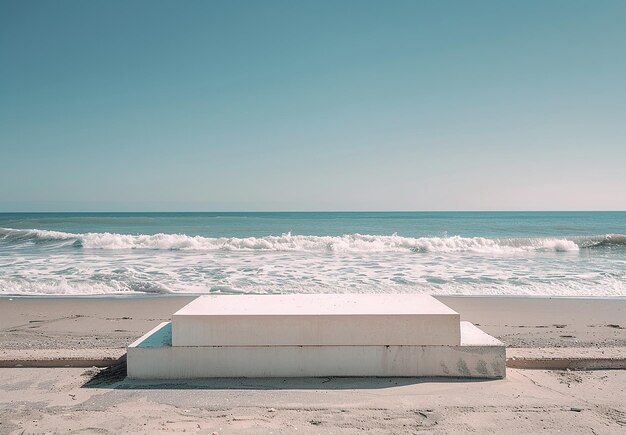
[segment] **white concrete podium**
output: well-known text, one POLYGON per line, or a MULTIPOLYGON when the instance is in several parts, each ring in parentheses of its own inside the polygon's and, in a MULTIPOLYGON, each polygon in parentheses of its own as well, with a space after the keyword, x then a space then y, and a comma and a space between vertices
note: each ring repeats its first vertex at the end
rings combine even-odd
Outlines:
POLYGON ((460 322, 459 314, 430 296, 409 294, 293 294, 289 295, 221 295, 201 296, 174 314, 171 322, 163 323, 130 345, 127 354, 128 377, 139 379, 182 379, 216 377, 306 377, 329 376, 434 376, 488 378, 501 378, 505 376, 505 346, 468 322, 460 322))
POLYGON ((368 294, 292 294, 280 295, 203 296, 198 298, 172 315, 172 346, 288 346, 363 345, 458 345, 460 341, 459 314, 435 299, 426 295, 390 295, 368 294))

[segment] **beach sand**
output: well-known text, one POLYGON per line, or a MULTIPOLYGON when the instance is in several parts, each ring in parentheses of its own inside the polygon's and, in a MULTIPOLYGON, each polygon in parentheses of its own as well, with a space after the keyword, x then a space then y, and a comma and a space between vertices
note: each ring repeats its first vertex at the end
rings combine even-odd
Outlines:
POLYGON ((626 370, 579 372, 510 369, 505 380, 483 381, 398 378, 228 379, 170 383, 121 380, 120 376, 94 376, 97 370, 76 368, 0 369, 0 434, 42 433, 162 433, 166 431, 211 434, 253 433, 266 434, 397 433, 410 434, 428 430, 434 433, 466 433, 515 434, 522 433, 617 434, 626 431, 626 370))
MULTIPOLYGON (((171 314, 191 301, 194 297, 184 296, 169 296, 165 297, 77 297, 36 298, 24 297, 0 298, 0 350, 36 349, 93 349, 98 348, 121 349, 163 321, 170 320, 171 314)), ((461 319, 472 322, 488 333, 505 342, 509 347, 522 348, 563 347, 626 347, 626 298, 612 299, 512 297, 439 296, 440 300, 461 314, 461 319)))
MULTIPOLYGON (((413 433, 428 429, 436 433, 623 433, 626 429, 626 370, 604 370, 584 371, 507 369, 507 379, 490 381, 400 378, 230 379, 174 382, 127 381, 123 363, 107 368, 0 368, 0 433, 80 432, 93 433, 151 433, 165 431, 204 433, 413 433)), ((189 302, 192 297, 44 298, 0 298, 0 359, 23 354, 30 358, 71 353, 122 356, 125 346, 189 302)), ((625 355, 626 341, 626 299, 603 299, 445 296, 439 299, 508 345, 512 352, 583 354, 592 353, 625 355)))

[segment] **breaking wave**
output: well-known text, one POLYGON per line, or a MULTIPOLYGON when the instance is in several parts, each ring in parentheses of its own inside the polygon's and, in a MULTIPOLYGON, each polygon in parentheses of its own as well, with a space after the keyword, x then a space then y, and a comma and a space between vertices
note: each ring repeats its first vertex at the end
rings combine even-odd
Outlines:
POLYGON ((340 236, 313 236, 285 234, 278 236, 236 238, 192 236, 181 234, 132 235, 109 233, 90 233, 78 234, 34 229, 24 230, 0 228, 0 244, 6 247, 17 247, 39 245, 43 247, 70 247, 86 249, 120 250, 137 249, 155 250, 244 251, 304 251, 357 253, 378 252, 410 252, 455 253, 470 252, 490 254, 524 252, 573 252, 585 249, 600 247, 626 247, 626 234, 612 234, 593 236, 538 238, 493 238, 452 236, 446 237, 423 237, 415 238, 392 235, 376 235, 348 234, 340 236))

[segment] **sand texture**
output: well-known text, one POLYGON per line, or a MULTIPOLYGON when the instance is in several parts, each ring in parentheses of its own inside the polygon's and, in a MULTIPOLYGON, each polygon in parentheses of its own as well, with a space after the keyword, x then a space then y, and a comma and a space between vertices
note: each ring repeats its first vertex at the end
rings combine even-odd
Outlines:
MULTIPOLYGON (((427 430, 433 433, 525 433, 616 434, 626 432, 626 370, 598 370, 590 371, 507 369, 507 379, 488 381, 454 379, 378 378, 222 379, 180 382, 126 380, 124 360, 107 368, 0 368, 0 434, 57 433, 132 433, 188 432, 212 434, 243 433, 416 433, 427 430)), ((0 298, 0 361, 24 363, 58 358, 75 359, 119 358, 127 345, 190 301, 190 297, 105 298, 0 298)), ((518 361, 530 358, 563 360, 580 357, 612 359, 623 362, 626 345, 626 299, 562 299, 502 297, 440 297, 441 301, 510 346, 507 353, 518 361)))
POLYGON ((258 433, 293 434, 368 433, 385 434, 389 433, 412 434, 427 430, 433 433, 467 433, 510 434, 528 433, 617 434, 626 432, 626 370, 581 372, 508 369, 508 379, 493 381, 469 381, 403 378, 229 379, 183 382, 172 384, 123 380, 121 375, 113 370, 57 369, 0 369, 0 434, 40 433, 141 433, 186 432, 207 434, 258 433))
MULTIPOLYGON (((81 298, 0 298, 0 349, 92 349, 96 348, 121 349, 163 321, 170 320, 172 314, 194 298, 174 296, 170 297, 81 298)), ((620 299, 531 298, 521 297, 466 297, 446 296, 437 298, 461 314, 461 319, 472 322, 489 334, 504 342, 510 347, 538 348, 561 347, 626 347, 626 298, 620 299)))

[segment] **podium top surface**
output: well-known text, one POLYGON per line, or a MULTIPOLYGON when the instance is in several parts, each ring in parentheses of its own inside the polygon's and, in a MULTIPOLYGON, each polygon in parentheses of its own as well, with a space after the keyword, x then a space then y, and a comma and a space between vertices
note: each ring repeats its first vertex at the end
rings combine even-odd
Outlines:
POLYGON ((175 313, 174 316, 328 316, 336 316, 356 315, 371 316, 382 315, 386 316, 403 315, 459 315, 454 311, 445 305, 429 295, 417 294, 280 294, 278 295, 207 295, 199 297, 175 313))

